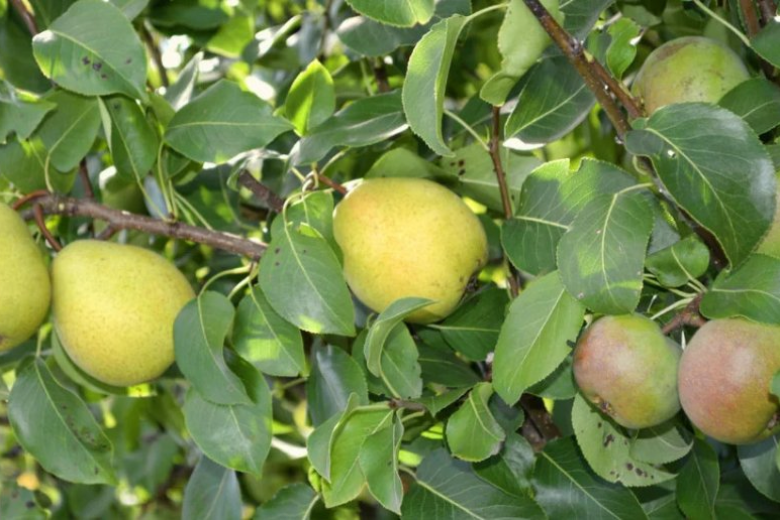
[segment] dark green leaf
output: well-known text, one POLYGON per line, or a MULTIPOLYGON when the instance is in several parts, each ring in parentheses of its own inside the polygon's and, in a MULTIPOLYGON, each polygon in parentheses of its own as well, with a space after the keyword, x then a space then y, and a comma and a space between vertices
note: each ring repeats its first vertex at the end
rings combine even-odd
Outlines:
POLYGON ((180 25, 197 30, 215 29, 229 20, 232 10, 225 4, 221 2, 194 0, 177 0, 173 2, 154 3, 150 13, 150 18, 155 24, 168 27, 180 25))
POLYGON ((609 46, 606 53, 606 62, 609 69, 617 78, 621 78, 627 69, 633 62, 637 53, 637 48, 634 41, 640 34, 640 27, 636 22, 628 18, 623 18, 608 27, 608 33, 611 38, 609 46))
POLYGON ((48 27, 52 22, 68 10, 68 9, 76 0, 30 0, 30 3, 34 10, 36 22, 38 23, 40 29, 48 27))
POLYGON ((62 90, 58 90, 45 97, 45 100, 56 105, 56 109, 44 119, 37 132, 48 151, 48 160, 58 170, 67 171, 78 165, 81 160, 89 151, 97 135, 100 125, 100 111, 97 99, 85 97, 62 90))
POLYGON ((103 124, 114 162, 118 172, 132 179, 140 180, 146 177, 157 158, 159 139, 157 133, 147 120, 144 113, 135 101, 120 95, 116 95, 101 100, 101 111, 104 115, 103 124))
POLYGON ((505 436, 505 432, 497 422, 488 408, 488 400, 493 393, 493 389, 490 383, 478 383, 472 390, 467 399, 455 413, 448 420, 446 430, 447 443, 453 455, 459 459, 475 462, 483 460, 498 453, 505 436))
POLYGON ((10 84, 0 80, 0 144, 5 144, 8 136, 14 132, 21 139, 27 139, 38 126, 46 114, 56 107, 53 103, 26 95, 19 95, 10 84))
POLYGON ((707 271, 710 261, 710 254, 707 248, 696 235, 690 235, 684 239, 647 257, 646 262, 646 268, 657 277, 659 282, 666 287, 678 287, 684 285, 688 282, 701 276, 707 271))
POLYGON ((780 125, 780 88, 769 80, 762 78, 755 78, 743 82, 730 91, 719 101, 719 105, 733 112, 745 120, 757 134, 762 134, 780 125))
POLYGON ((531 489, 531 479, 536 458, 533 449, 526 439, 517 433, 507 434, 506 440, 500 453, 480 463, 473 465, 474 470, 479 477, 508 494, 522 496, 529 493, 531 489))
POLYGON ((418 345, 419 356, 418 361, 421 366, 423 379, 428 383, 435 383, 444 385, 449 387, 470 386, 480 381, 476 373, 463 361, 455 355, 453 351, 446 346, 431 346, 424 344, 418 345))
POLYGON ((311 514, 311 510, 319 499, 319 497, 311 487, 305 484, 299 483, 295 483, 283 488, 270 500, 264 503, 257 510, 254 517, 255 520, 309 520, 311 514))
POLYGON ((775 436, 758 443, 738 446, 738 454, 741 467, 747 477, 755 488, 768 498, 776 502, 780 502, 780 468, 777 463, 777 455, 780 450, 780 436, 775 436))
POLYGON ((775 18, 758 33, 752 38, 751 43, 752 48, 764 59, 776 67, 780 67, 780 22, 775 18))
MULTIPOLYGON (((32 43, 29 32, 19 18, 12 15, 13 9, 9 9, 8 2, 3 2, 3 14, 0 18, 0 49, 13 49, 13 52, 0 52, 0 68, 4 79, 21 89, 41 94, 51 88, 51 84, 42 74, 33 56, 32 43)), ((59 4, 66 5, 68 0, 47 0, 55 1, 59 4)))
MULTIPOLYGON (((42 189, 48 189, 46 178, 46 161, 48 153, 40 137, 34 137, 26 141, 9 140, 8 144, 0 146, 0 175, 6 179, 25 194, 42 189)), ((54 191, 69 192, 75 178, 75 170, 68 173, 62 173, 50 166, 48 178, 54 191)))
POLYGON ((368 391, 364 375, 358 364, 347 354, 339 348, 328 345, 324 347, 318 347, 313 350, 312 370, 311 375, 307 383, 308 409, 314 425, 318 426, 345 409, 350 395, 355 394, 359 405, 368 404, 368 391))
POLYGON ((49 516, 46 511, 42 510, 35 501, 33 492, 25 488, 19 486, 14 482, 3 481, 4 484, 0 490, 0 518, 7 520, 46 520, 49 516))
POLYGON ((376 376, 380 376, 382 371, 381 360, 385 344, 394 328, 402 322, 410 314, 434 302, 425 298, 410 297, 394 301, 380 314, 368 330, 368 334, 364 346, 366 365, 369 371, 376 376))
POLYGON ((434 14, 434 0, 347 0, 348 4, 357 12, 369 18, 388 25, 403 27, 411 27, 418 24, 426 24, 434 14))
POLYGON ((576 37, 580 39, 584 39, 607 7, 613 4, 614 0, 561 0, 560 7, 565 16, 564 21, 564 28, 576 37))
POLYGON ((720 476, 719 465, 717 455, 711 446, 701 439, 695 439, 692 453, 679 474, 677 481, 676 495, 679 507, 688 517, 700 519, 716 519, 714 510, 715 502, 718 492, 720 476))
POLYGON ((398 454, 404 432, 404 428, 399 416, 396 416, 391 425, 383 427, 366 438, 359 455, 359 461, 360 467, 365 476, 369 491, 384 508, 399 514, 403 496, 403 485, 398 472, 398 454))
POLYGON ((222 467, 203 456, 198 463, 184 491, 182 517, 187 519, 210 520, 240 520, 242 511, 241 493, 235 471, 222 467))
POLYGON ((638 430, 631 441, 630 456, 638 460, 653 464, 664 464, 680 459, 689 453, 693 445, 690 435, 673 421, 668 421, 659 425, 638 430))
POLYGON ((463 387, 450 390, 438 395, 429 395, 423 396, 415 400, 417 402, 423 404, 430 413, 434 416, 457 401, 469 391, 469 387, 463 387))

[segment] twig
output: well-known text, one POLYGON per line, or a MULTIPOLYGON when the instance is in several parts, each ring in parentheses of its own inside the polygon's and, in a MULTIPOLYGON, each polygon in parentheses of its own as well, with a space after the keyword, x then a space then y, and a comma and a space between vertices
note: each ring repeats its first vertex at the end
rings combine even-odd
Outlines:
POLYGON ((775 3, 771 0, 757 0, 758 5, 761 13, 761 18, 762 26, 768 25, 778 13, 778 8, 775 3))
POLYGON ((53 249, 58 252, 63 249, 61 245, 48 229, 45 223, 43 209, 40 204, 36 204, 33 208, 34 219, 41 233, 53 249))
POLYGON ((753 0, 738 0, 748 34, 752 38, 760 30, 760 26, 757 12, 753 0))
MULTIPOLYGON (((95 199, 95 195, 89 177, 86 159, 81 159, 79 166, 78 173, 82 183, 86 198, 93 200, 95 199)), ((90 221, 88 225, 88 230, 90 235, 94 236, 95 231, 94 227, 94 223, 90 221)))
POLYGON ((427 412, 427 408, 423 405, 419 403, 414 402, 396 398, 393 398, 388 401, 388 406, 392 409, 397 409, 402 408, 414 411, 418 411, 427 412))
POLYGON ((20 198, 14 202, 11 206, 13 210, 17 211, 26 204, 39 198, 48 196, 50 193, 45 190, 37 190, 26 195, 20 198))
POLYGON ((630 118, 635 119, 646 115, 636 98, 633 97, 613 75, 609 73, 605 67, 597 60, 593 59, 590 63, 597 76, 606 85, 609 90, 615 97, 625 108, 630 118))
POLYGON ((254 198, 266 205, 271 210, 277 213, 282 211, 285 201, 265 185, 255 179, 248 171, 243 170, 238 178, 238 184, 246 188, 252 192, 254 198))
POLYGON ((328 177, 323 175, 318 172, 315 172, 317 176, 318 181, 343 195, 347 195, 348 191, 344 186, 334 181, 328 177))
POLYGON ((558 427, 554 423, 541 398, 529 394, 525 394, 521 397, 520 404, 526 414, 525 422, 522 427, 523 434, 529 441, 536 452, 540 451, 544 447, 546 443, 554 439, 561 437, 561 433, 558 427))
POLYGON ((34 36, 38 34, 39 30, 35 19, 26 6, 22 0, 11 0, 11 4, 22 19, 31 35, 34 36))
POLYGON ((697 328, 702 326, 708 321, 703 318, 699 312, 701 301, 703 294, 699 294, 679 313, 662 328, 662 332, 666 335, 679 328, 686 325, 692 326, 697 328))
POLYGON ((140 26, 140 33, 151 55, 159 74, 162 86, 166 88, 170 86, 167 70, 164 66, 161 54, 159 49, 157 46, 151 33, 147 28, 145 24, 141 23, 140 26))
POLYGON ((175 238, 206 245, 218 249, 255 259, 260 258, 268 246, 263 243, 254 241, 230 234, 206 229, 177 222, 169 222, 106 207, 94 201, 82 199, 77 199, 55 194, 51 194, 36 200, 44 214, 56 214, 60 215, 89 217, 107 222, 111 228, 116 230, 131 229, 145 232, 150 234, 175 238))
POLYGON ((384 62, 381 58, 375 58, 373 67, 372 67, 378 90, 381 93, 386 93, 391 90, 389 85, 387 69, 384 62))

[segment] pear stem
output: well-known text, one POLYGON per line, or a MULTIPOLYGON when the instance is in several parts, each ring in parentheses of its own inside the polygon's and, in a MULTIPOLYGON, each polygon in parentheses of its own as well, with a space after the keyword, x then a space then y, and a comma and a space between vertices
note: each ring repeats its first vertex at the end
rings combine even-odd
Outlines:
POLYGON ((62 250, 62 246, 52 234, 46 226, 43 210, 41 204, 35 204, 33 209, 34 219, 41 233, 52 248, 53 249, 58 252, 62 250))

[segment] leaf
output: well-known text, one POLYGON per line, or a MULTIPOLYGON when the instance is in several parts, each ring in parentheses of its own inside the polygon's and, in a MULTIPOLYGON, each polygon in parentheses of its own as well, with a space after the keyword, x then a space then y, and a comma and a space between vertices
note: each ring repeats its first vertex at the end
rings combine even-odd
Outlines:
POLYGON ((415 311, 434 303, 431 299, 424 298, 410 297, 400 299, 393 302, 383 311, 369 328, 364 347, 366 365, 370 372, 376 376, 380 376, 382 371, 381 361, 386 341, 395 327, 402 323, 407 316, 415 311))
POLYGON ((313 508, 319 499, 319 497, 311 487, 302 483, 295 483, 282 488, 272 499, 262 504, 256 511, 254 518, 256 520, 309 520, 313 508))
POLYGON ((81 0, 72 5, 64 14, 53 21, 47 30, 36 35, 33 40, 33 49, 36 61, 44 75, 64 88, 83 95, 94 96, 121 93, 133 98, 145 99, 146 57, 143 46, 127 17, 115 6, 101 0, 81 0))
POLYGON ((493 375, 496 392, 509 404, 515 404, 527 388, 545 378, 555 370, 572 350, 569 344, 575 340, 582 325, 585 309, 580 303, 565 291, 558 272, 553 272, 535 281, 514 300, 504 323, 496 346, 493 375))
POLYGON ((67 171, 77 166, 83 157, 89 152, 96 137, 100 126, 100 112, 97 100, 59 90, 45 97, 46 101, 56 104, 57 108, 44 119, 37 132, 48 151, 48 159, 54 167, 61 171, 67 171))
POLYGON ((403 425, 400 418, 397 414, 391 425, 385 427, 375 432, 365 439, 359 455, 359 462, 361 470, 365 476, 369 491, 384 508, 399 515, 403 496, 403 485, 398 472, 398 456, 404 431, 403 425))
POLYGON ((365 379, 359 365, 340 348, 327 345, 323 347, 315 347, 312 352, 312 371, 306 387, 308 399, 308 409, 314 426, 319 426, 332 417, 346 409, 347 404, 350 394, 356 394, 358 405, 368 405, 368 391, 365 379))
POLYGON ((334 435, 337 427, 344 416, 357 406, 356 394, 351 394, 345 410, 332 416, 326 421, 316 427, 312 433, 306 438, 306 444, 309 460, 312 466, 320 475, 326 479, 330 479, 331 455, 330 451, 334 435))
POLYGON ((3 481, 4 486, 0 490, 0 518, 7 520, 46 520, 49 516, 46 511, 40 508, 36 502, 32 491, 20 486, 15 482, 3 481))
POLYGON ((112 157, 118 172, 131 179, 140 180, 147 175, 157 159, 159 140, 157 133, 147 120, 145 114, 135 101, 125 97, 117 95, 101 99, 100 108, 103 115, 103 125, 111 151, 112 157))
POLYGON ((176 363, 187 379, 203 398, 214 403, 228 405, 243 404, 248 405, 252 403, 242 382, 227 366, 224 356, 224 342, 234 319, 235 311, 230 301, 220 293, 207 291, 187 304, 178 315, 174 325, 174 342, 176 363))
POLYGON ((776 185, 774 168, 764 148, 754 133, 742 119, 727 110, 702 103, 683 103, 664 107, 656 111, 651 118, 634 125, 638 129, 627 134, 625 144, 631 153, 650 157, 660 179, 673 199, 693 218, 716 237, 732 265, 740 265, 765 235, 774 218, 776 185))
POLYGON ((474 462, 484 460, 498 452, 505 437, 505 433, 492 415, 488 407, 488 400, 493 393, 493 389, 490 383, 480 383, 474 386, 467 399, 455 413, 449 418, 446 428, 447 443, 453 455, 460 459, 474 462))
POLYGON ((573 399, 578 391, 573 375, 572 366, 572 356, 568 355, 564 360, 553 372, 544 379, 528 389, 527 393, 541 397, 558 401, 573 399))
POLYGON ((259 283, 268 301, 277 313, 289 322, 306 331, 314 333, 330 333, 354 337, 354 306, 337 257, 325 239, 302 234, 291 225, 285 225, 273 238, 260 262, 259 283))
POLYGON ((272 435, 272 406, 271 393, 263 376, 253 367, 238 356, 233 364, 235 372, 242 375, 248 395, 253 400, 251 404, 222 405, 206 401, 193 386, 187 393, 183 409, 188 431, 199 448, 212 460, 226 467, 260 476, 271 445, 272 435))
POLYGON ((240 520, 242 511, 241 493, 235 472, 218 465, 211 461, 206 456, 202 456, 188 482, 184 491, 182 514, 183 518, 196 518, 200 520, 240 520))
POLYGON ((530 518, 540 518, 545 515, 531 497, 525 496, 512 496, 482 480, 475 475, 469 464, 450 457, 444 449, 438 449, 428 454, 418 468, 416 474, 416 480, 405 497, 402 509, 402 518, 412 520, 478 518, 488 518, 496 520, 504 520, 530 518))
MULTIPOLYGON (((13 10, 4 7, 3 13, 0 17, 0 46, 4 49, 13 49, 13 52, 0 52, 0 67, 3 71, 3 79, 24 90, 37 93, 43 93, 51 88, 51 84, 42 74, 33 56, 32 43, 29 32, 20 19, 12 16, 13 10)), ((2 5, 7 6, 7 1, 2 5)))
POLYGON ((704 440, 698 439, 694 439, 693 450, 685 465, 678 475, 676 493, 678 505, 687 517, 702 519, 712 519, 716 518, 714 511, 715 501, 718 493, 720 473, 717 455, 713 449, 704 440))
POLYGON ((551 520, 562 520, 586 517, 590 519, 642 519, 647 518, 635 496, 627 489, 621 486, 604 482, 593 475, 580 458, 573 438, 569 437, 549 442, 539 456, 536 467, 534 481, 537 492, 536 498, 551 520))
POLYGON ((184 68, 180 72, 176 80, 165 92, 164 99, 168 101, 174 110, 180 109, 191 101, 199 76, 199 68, 204 54, 200 52, 193 56, 184 68))
POLYGON ((560 9, 565 14, 564 23, 564 28, 570 33, 580 40, 584 40, 594 25, 605 10, 614 3, 614 0, 561 0, 560 9))
POLYGON ((473 469, 479 477, 508 494, 520 496, 528 494, 532 490, 531 479, 536 458, 532 447, 525 438, 516 433, 509 433, 500 453, 484 461, 473 465, 473 469))
POLYGON ((53 103, 30 96, 18 95, 9 83, 0 80, 0 144, 5 144, 8 136, 14 133, 21 139, 28 139, 47 114, 57 106, 53 103))
POLYGON ((206 50, 232 59, 241 58, 244 50, 253 42, 256 33, 255 18, 246 14, 236 14, 230 18, 227 22, 221 25, 216 33, 208 41, 206 45, 206 50))
POLYGON ((737 270, 724 276, 718 277, 702 299, 700 309, 703 315, 711 319, 716 319, 740 316, 757 322, 780 325, 780 259, 765 255, 754 254, 737 270))
POLYGON ((455 355, 453 351, 445 346, 437 347, 421 344, 418 347, 419 356, 418 360, 422 370, 422 376, 426 383, 442 384, 448 387, 469 387, 481 380, 470 366, 455 355))
POLYGON ((613 195, 598 196, 590 201, 576 217, 569 230, 561 239, 558 245, 558 265, 565 289, 591 310, 606 314, 619 314, 630 313, 637 307, 642 287, 643 268, 647 246, 653 225, 652 209, 641 193, 619 192, 613 195))
POLYGON ((444 95, 450 67, 458 38, 462 29, 469 19, 460 15, 455 15, 436 23, 415 47, 411 55, 403 88, 403 109, 411 128, 437 155, 450 156, 454 155, 443 140, 442 126, 444 95))
POLYGON ((744 119, 757 134, 763 134, 780 125, 780 88, 769 80, 762 78, 754 78, 741 83, 723 96, 718 103, 722 107, 727 109, 744 119))
POLYGON ((115 5, 122 10, 123 14, 130 20, 132 20, 138 16, 147 6, 150 0, 109 0, 115 5))
POLYGON ((780 451, 780 434, 754 444, 737 446, 737 451, 741 467, 751 484, 761 493, 768 498, 776 502, 780 502, 780 468, 777 463, 777 455, 780 451))
POLYGON ((350 104, 312 130, 301 141, 297 150, 293 152, 293 164, 301 164, 315 162, 325 157, 332 148, 337 146, 360 147, 382 142, 406 130, 407 124, 402 110, 401 97, 397 91, 360 99, 350 104))
POLYGON ((618 79, 623 77, 624 73, 633 62, 637 53, 637 48, 634 42, 641 32, 639 25, 633 20, 629 18, 623 18, 610 25, 608 32, 610 39, 609 47, 606 52, 606 62, 609 69, 618 79))
POLYGON ((547 143, 563 137, 583 121, 595 103, 595 97, 574 68, 565 57, 555 57, 543 61, 532 69, 515 105, 505 124, 505 134, 507 138, 516 138, 527 144, 538 143, 547 143), (555 83, 548 80, 552 77, 556 77, 555 83))
POLYGON ((48 27, 51 23, 69 9, 70 7, 77 0, 30 0, 30 4, 33 8, 36 20, 40 28, 48 27))
POLYGON ((299 135, 306 135, 311 129, 316 127, 328 119, 335 112, 336 97, 332 78, 329 72, 317 59, 310 63, 306 69, 297 76, 292 85, 285 101, 285 108, 286 116, 294 126, 299 135))
POLYGON ((751 48, 764 59, 776 67, 780 67, 780 23, 776 18, 771 21, 757 34, 751 39, 751 48))
POLYGON ((46 471, 70 482, 88 484, 116 484, 116 478, 112 465, 113 451, 112 443, 99 426, 88 407, 79 396, 59 383, 46 365, 39 357, 18 372, 9 397, 8 416, 16 437, 24 450, 31 454, 46 471))
POLYGON ((679 287, 691 280, 696 279, 706 273, 710 262, 710 254, 707 248, 696 235, 690 235, 684 239, 647 257, 646 262, 646 268, 657 277, 659 282, 666 287, 679 287))
POLYGON ((404 27, 411 27, 417 24, 426 24, 434 14, 434 0, 347 0, 348 4, 357 12, 375 21, 393 26, 404 27))
POLYGON ((300 330, 285 320, 275 312, 268 302, 259 287, 255 287, 241 300, 233 329, 233 345, 237 352, 263 372, 270 375, 284 377, 294 377, 306 371, 304 347, 300 330))
POLYGON ((436 416, 440 412, 456 402, 471 389, 467 387, 463 387, 445 391, 444 393, 437 395, 425 395, 419 398, 415 399, 415 401, 425 406, 432 416, 436 416))
POLYGON ((692 448, 693 442, 686 430, 679 427, 672 421, 668 421, 662 424, 637 431, 631 442, 630 452, 631 458, 652 464, 664 464, 678 460, 688 454, 692 448), (684 436, 682 432, 687 432, 684 436))
POLYGON ((572 422, 578 444, 591 469, 600 477, 608 481, 630 487, 637 486, 651 486, 672 479, 675 475, 657 468, 646 462, 634 458, 631 453, 631 439, 622 428, 603 415, 578 394, 575 398, 572 413, 572 422))
POLYGON ((281 134, 291 129, 290 123, 273 115, 270 105, 253 94, 242 91, 238 85, 230 81, 220 80, 178 111, 168 126, 165 135, 165 140, 171 147, 191 159, 201 162, 223 163, 240 153, 265 146, 281 134))
MULTIPOLYGON (((22 192, 27 193, 48 188, 46 180, 46 163, 47 151, 40 137, 35 136, 29 140, 19 141, 15 139, 11 140, 5 145, 0 145, 0 175, 22 192)), ((57 171, 53 168, 49 168, 49 181, 56 192, 68 192, 72 188, 75 177, 75 170, 67 173, 57 171)))

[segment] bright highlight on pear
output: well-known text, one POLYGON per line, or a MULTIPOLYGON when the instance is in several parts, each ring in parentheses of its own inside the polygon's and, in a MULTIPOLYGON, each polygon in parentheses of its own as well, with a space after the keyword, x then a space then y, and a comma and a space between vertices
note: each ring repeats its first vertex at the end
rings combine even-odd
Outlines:
POLYGON ((349 287, 361 301, 375 311, 380 312, 396 300, 407 297, 423 297, 437 302, 409 315, 407 322, 429 323, 441 320, 452 312, 458 304, 473 273, 485 265, 487 258, 487 239, 482 225, 467 205, 451 191, 431 181, 415 178, 383 178, 367 180, 350 192, 336 208, 334 222, 335 237, 344 255, 344 270, 349 287))
POLYGON ((55 326, 65 349, 73 361, 88 374, 102 382, 117 386, 130 386, 156 378, 174 362, 173 328, 176 315, 195 295, 187 279, 168 261, 154 252, 138 247, 91 240, 73 242, 62 250, 53 262, 53 307, 55 326))
POLYGON ((4 204, 0 204, 0 352, 8 350, 31 337, 38 329, 46 317, 51 298, 50 280, 47 267, 42 253, 32 238, 24 221, 14 210, 4 204))

